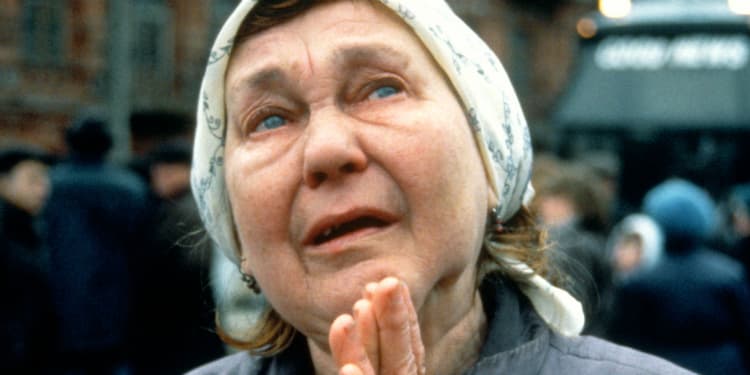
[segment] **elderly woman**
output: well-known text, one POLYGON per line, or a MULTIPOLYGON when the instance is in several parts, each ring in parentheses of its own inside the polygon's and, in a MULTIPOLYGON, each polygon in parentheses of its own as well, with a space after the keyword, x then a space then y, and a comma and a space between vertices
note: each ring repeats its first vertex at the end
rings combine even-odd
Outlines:
POLYGON ((579 302, 541 277, 547 274, 541 236, 522 203, 533 192, 528 185, 531 162, 530 140, 520 106, 497 57, 439 0, 259 1, 242 1, 220 31, 210 58, 201 90, 192 184, 205 224, 217 246, 236 262, 251 288, 263 294, 269 306, 241 352, 196 370, 195 374, 491 374, 684 373, 667 362, 595 339, 576 337, 584 322, 579 302))

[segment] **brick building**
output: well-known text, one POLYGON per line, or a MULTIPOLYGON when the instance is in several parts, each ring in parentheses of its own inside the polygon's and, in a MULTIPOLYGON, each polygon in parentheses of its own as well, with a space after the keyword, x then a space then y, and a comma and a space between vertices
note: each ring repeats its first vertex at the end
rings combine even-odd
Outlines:
MULTIPOLYGON (((0 0, 0 141, 19 139, 40 145, 56 153, 64 153, 64 128, 80 111, 93 108, 114 116, 110 120, 120 131, 119 144, 139 154, 146 148, 147 141, 131 133, 128 120, 130 113, 156 111, 183 114, 189 117, 193 112, 208 47, 226 15, 231 11, 237 0, 0 0)), ((594 1, 450 0, 453 7, 499 54, 516 85, 533 127, 543 127, 546 116, 565 83, 575 52, 575 23, 580 15, 593 8, 594 1)))

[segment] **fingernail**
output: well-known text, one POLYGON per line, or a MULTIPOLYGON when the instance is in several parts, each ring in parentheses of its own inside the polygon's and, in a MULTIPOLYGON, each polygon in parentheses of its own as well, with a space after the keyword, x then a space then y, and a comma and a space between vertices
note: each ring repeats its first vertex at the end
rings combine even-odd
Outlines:
POLYGON ((389 291, 389 298, 391 303, 396 304, 402 304, 404 299, 398 280, 394 278, 385 279, 381 285, 384 288, 389 291))
POLYGON ((394 277, 387 277, 381 281, 381 287, 386 288, 393 288, 397 286, 400 282, 399 280, 394 277))
POLYGON ((355 324, 354 320, 350 315, 346 314, 341 316, 337 319, 339 323, 344 330, 348 332, 352 330, 354 328, 355 324))
POLYGON ((363 294, 366 299, 371 299, 373 294, 377 288, 378 284, 374 282, 370 283, 366 284, 364 293, 363 294))
POLYGON ((354 304, 353 309, 353 317, 356 321, 357 320, 365 306, 364 305, 370 302, 363 299, 360 299, 354 304))
POLYGON ((340 375, 354 375, 359 373, 358 369, 355 365, 351 364, 347 364, 340 369, 339 372, 340 375))
POLYGON ((349 330, 349 331, 354 329, 355 327, 355 323, 354 318, 350 317, 351 318, 347 320, 346 325, 346 329, 349 330))

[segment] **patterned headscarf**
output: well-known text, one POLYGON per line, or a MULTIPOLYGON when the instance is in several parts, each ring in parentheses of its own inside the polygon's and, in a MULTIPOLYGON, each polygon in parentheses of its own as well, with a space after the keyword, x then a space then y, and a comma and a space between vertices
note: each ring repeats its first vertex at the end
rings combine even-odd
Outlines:
MULTIPOLYGON (((518 100, 509 79, 497 57, 475 33, 458 18, 443 0, 379 0, 387 7, 394 11, 416 34, 446 74, 460 97, 484 165, 491 187, 500 201, 494 213, 501 222, 513 216, 524 202, 534 194, 529 182, 531 173, 532 153, 529 132, 518 100)), ((224 90, 224 79, 235 35, 245 17, 258 1, 244 0, 237 7, 223 26, 212 48, 201 88, 197 116, 197 124, 192 175, 191 182, 204 224, 215 243, 229 259, 237 263, 240 248, 234 234, 234 225, 224 180, 223 159, 226 120, 224 90)), ((525 264, 513 259, 507 259, 508 265, 529 276, 529 280, 520 286, 544 320, 560 333, 572 335, 578 334, 583 327, 584 319, 580 304, 566 292, 553 286, 525 264)))

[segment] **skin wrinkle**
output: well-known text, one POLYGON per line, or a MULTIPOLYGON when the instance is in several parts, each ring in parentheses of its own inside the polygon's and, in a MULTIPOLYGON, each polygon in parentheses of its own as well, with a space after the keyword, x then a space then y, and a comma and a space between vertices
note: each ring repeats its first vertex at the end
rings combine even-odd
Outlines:
MULTIPOLYGON (((419 154, 418 152, 417 154, 419 154)), ((384 275, 385 275, 385 274, 384 273, 384 275)))
POLYGON ((340 48, 333 52, 332 62, 335 65, 349 69, 355 68, 364 65, 377 65, 390 66, 394 70, 407 71, 410 66, 410 60, 399 51, 387 45, 379 45, 359 46, 355 45, 350 47, 340 48))
MULTIPOLYGON (((352 77, 325 60, 333 49, 309 46, 305 49, 316 62, 314 77, 298 64, 281 63, 300 55, 288 52, 275 60, 268 57, 254 58, 267 52, 270 39, 257 36, 238 46, 227 75, 228 87, 235 88, 239 78, 255 70, 246 66, 260 67, 277 65, 287 73, 287 81, 298 85, 299 95, 311 113, 306 123, 288 125, 256 137, 240 137, 235 125, 227 138, 225 161, 227 183, 243 255, 254 261, 244 263, 257 279, 273 306, 311 339, 311 347, 326 351, 327 328, 335 314, 352 309, 349 293, 357 287, 341 290, 340 285, 361 285, 388 275, 400 277, 413 289, 415 308, 420 309, 422 323, 438 322, 442 326, 462 319, 471 311, 482 313, 472 302, 476 296, 456 290, 433 290, 437 288, 474 288, 476 274, 475 263, 483 237, 481 233, 486 216, 488 188, 481 162, 462 108, 431 56, 422 47, 410 52, 411 63, 397 69, 406 83, 405 95, 366 103, 344 106, 345 112, 331 100, 352 77), (311 256, 287 241, 293 218, 312 219, 316 211, 324 212, 339 202, 343 207, 361 199, 372 199, 376 205, 388 204, 388 210, 402 210, 402 205, 413 215, 380 247, 372 247, 364 240, 361 249, 342 254, 333 261, 311 256), (315 194, 301 182, 305 148, 311 147, 317 128, 334 126, 353 147, 364 150, 370 162, 366 171, 355 179, 347 177, 316 188, 315 194), (293 295, 283 296, 272 279, 282 277, 293 295), (465 197, 460 201, 449 203, 434 200, 434 196, 465 197), (435 309, 448 301, 467 308, 456 310, 435 309), (435 221, 452 221, 460 216, 459 227, 446 226, 435 221), (253 219, 252 212, 263 212, 261 221, 253 219), (442 228, 439 233, 426 232, 424 228, 442 228), (304 322, 295 319, 299 316, 307 316, 304 322)), ((457 330, 425 329, 423 338, 428 342, 471 328, 464 323, 452 326, 457 330)), ((230 97, 237 92, 228 90, 229 114, 236 114, 245 98, 230 97)), ((354 35, 356 42, 371 46, 376 39, 363 30, 354 35)), ((416 46, 422 44, 399 23, 401 35, 416 46)), ((293 45, 274 45, 278 50, 296 49, 298 34, 292 34, 293 45)), ((384 28, 367 18, 364 27, 384 28)), ((388 70, 377 64, 372 69, 388 70)), ((430 360, 441 361, 440 354, 430 360)), ((269 30, 281 32, 281 26, 269 30)))
MULTIPOLYGON (((248 107, 237 116, 232 118, 234 126, 244 124, 249 114, 256 108, 265 103, 265 98, 272 97, 288 98, 291 103, 303 102, 297 93, 304 90, 297 84, 315 73, 306 74, 302 71, 299 71, 300 78, 295 79, 285 74, 283 66, 274 62, 270 62, 255 71, 243 72, 246 77, 239 80, 229 88, 227 97, 235 97, 239 99, 231 101, 228 113, 232 113, 232 108, 246 106, 248 107)), ((409 60, 399 52, 388 46, 379 46, 345 46, 334 52, 333 62, 342 75, 350 74, 365 67, 378 67, 377 70, 392 70, 409 71, 409 60)), ((416 82, 408 87, 419 87, 420 82, 416 82)), ((307 65, 312 69, 313 62, 309 61, 307 65)), ((384 120, 369 121, 373 123, 384 122, 384 120)), ((305 45, 309 60, 309 47, 305 45)), ((309 114, 313 108, 308 108, 305 112, 309 114)))
POLYGON ((310 77, 315 75, 315 67, 313 55, 311 52, 309 45, 302 40, 302 38, 300 38, 301 42, 305 49, 307 65, 310 77))
MULTIPOLYGON (((399 52, 388 46, 376 45, 378 46, 354 46, 341 48, 336 52, 333 60, 340 70, 351 71, 360 64, 365 63, 373 65, 378 63, 382 66, 395 66, 404 69, 409 67, 408 59, 403 56, 399 52)), ((262 69, 257 73, 253 73, 249 77, 242 80, 242 86, 247 87, 247 91, 260 90, 264 95, 272 96, 267 92, 273 84, 285 85, 292 84, 296 80, 286 77, 281 69, 272 65, 262 69)), ((369 124, 386 124, 390 118, 386 117, 372 121, 368 121, 369 124)), ((278 91, 291 92, 295 91, 291 89, 284 89, 278 91)), ((304 137, 309 137, 309 133, 306 132, 304 137)), ((404 90, 411 90, 411 85, 404 90)), ((418 133, 418 128, 413 130, 418 133)), ((248 96, 252 97, 252 93, 248 96)))

